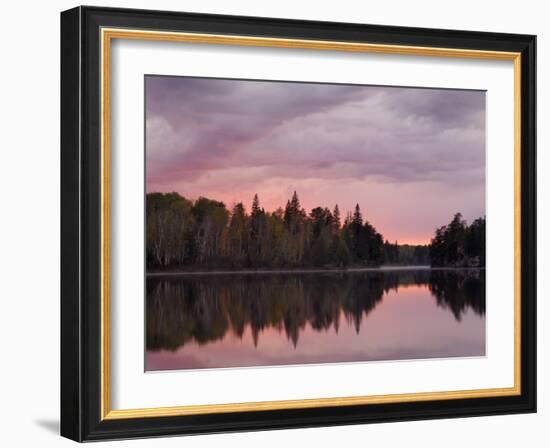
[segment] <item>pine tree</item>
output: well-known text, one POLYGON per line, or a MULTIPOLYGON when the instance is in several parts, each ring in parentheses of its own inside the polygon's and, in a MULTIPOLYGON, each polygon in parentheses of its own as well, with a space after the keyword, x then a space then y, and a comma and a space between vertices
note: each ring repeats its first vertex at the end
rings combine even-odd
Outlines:
POLYGON ((259 199, 257 194, 255 194, 253 200, 251 211, 251 215, 254 216, 261 212, 260 211, 259 199))
POLYGON ((245 209, 242 203, 238 203, 233 207, 229 229, 229 237, 230 253, 232 257, 232 262, 238 265, 242 264, 242 258, 246 251, 247 218, 245 209))
POLYGON ((340 211, 338 205, 339 204, 336 204, 333 211, 332 216, 332 228, 333 234, 337 234, 340 229, 341 225, 340 211))
POLYGON ((290 204, 291 205, 291 209, 297 212, 300 210, 301 210, 301 208, 297 193, 298 192, 294 191, 290 204))
POLYGON ((353 225, 358 227, 362 226, 363 222, 362 215, 360 209, 359 204, 356 204, 355 210, 353 214, 352 221, 351 221, 353 225))
POLYGON ((473 222, 469 227, 463 219, 461 213, 456 213, 450 223, 437 229, 429 247, 429 254, 431 266, 485 266, 485 218, 479 218, 473 222))
POLYGON ((249 258, 252 263, 257 263, 259 259, 261 250, 261 242, 259 241, 261 237, 262 219, 262 210, 260 207, 259 199, 257 194, 255 194, 253 200, 251 209, 250 224, 249 258))
POLYGON ((363 220, 359 205, 357 204, 350 223, 351 239, 351 245, 350 249, 355 260, 361 263, 368 262, 369 252, 369 239, 370 225, 367 221, 363 227, 363 220))
POLYGON ((290 201, 287 201, 287 205, 285 209, 284 218, 285 225, 286 225, 292 235, 296 235, 302 231, 303 223, 305 216, 305 212, 301 207, 297 193, 294 191, 293 195, 290 201))

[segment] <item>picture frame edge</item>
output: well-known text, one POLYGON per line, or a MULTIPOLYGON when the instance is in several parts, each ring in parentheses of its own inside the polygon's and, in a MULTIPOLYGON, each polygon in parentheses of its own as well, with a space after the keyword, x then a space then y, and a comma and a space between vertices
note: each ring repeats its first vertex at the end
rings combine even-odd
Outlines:
POLYGON ((150 437, 165 435, 190 434, 326 426, 380 422, 536 412, 536 88, 536 35, 529 35, 428 29, 296 20, 180 13, 115 8, 77 7, 61 13, 61 154, 61 311, 61 435, 76 441, 150 437), (105 25, 104 16, 130 20, 133 13, 146 21, 158 14, 173 21, 183 17, 195 23, 199 27, 210 21, 235 26, 241 21, 247 22, 249 30, 268 24, 272 27, 280 26, 285 29, 310 24, 319 33, 318 27, 345 28, 344 34, 356 35, 361 29, 378 33, 411 30, 425 38, 433 32, 447 43, 455 36, 472 46, 483 41, 492 48, 507 45, 522 54, 521 78, 521 175, 521 394, 516 396, 432 402, 361 406, 304 410, 251 412, 217 415, 206 420, 203 416, 161 417, 115 421, 101 419, 100 343, 100 255, 99 243, 101 222, 99 173, 100 169, 98 106, 100 95, 98 30, 105 25))

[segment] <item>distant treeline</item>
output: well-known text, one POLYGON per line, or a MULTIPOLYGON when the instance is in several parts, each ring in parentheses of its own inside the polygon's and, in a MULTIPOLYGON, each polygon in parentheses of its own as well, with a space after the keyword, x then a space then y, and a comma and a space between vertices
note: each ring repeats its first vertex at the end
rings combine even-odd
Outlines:
POLYGON ((486 225, 485 218, 479 218, 475 220, 469 225, 462 218, 461 213, 456 213, 454 217, 450 223, 437 229, 434 238, 431 240, 430 249, 431 266, 475 267, 485 267, 485 231, 486 225))
POLYGON ((384 244, 384 263, 390 265, 426 265, 430 264, 430 256, 429 245, 414 245, 393 243, 393 244, 386 241, 384 244))
POLYGON ((249 214, 242 203, 238 203, 229 211, 223 202, 202 197, 192 201, 176 193, 149 193, 146 198, 146 250, 148 269, 164 269, 169 267, 179 269, 258 269, 326 267, 344 268, 353 266, 408 265, 434 264, 432 251, 428 245, 401 245, 384 241, 383 237, 362 215, 359 205, 342 220, 338 204, 331 210, 325 207, 315 207, 308 213, 301 207, 298 195, 295 191, 284 208, 279 208, 273 212, 264 211, 256 194, 253 199, 249 214))

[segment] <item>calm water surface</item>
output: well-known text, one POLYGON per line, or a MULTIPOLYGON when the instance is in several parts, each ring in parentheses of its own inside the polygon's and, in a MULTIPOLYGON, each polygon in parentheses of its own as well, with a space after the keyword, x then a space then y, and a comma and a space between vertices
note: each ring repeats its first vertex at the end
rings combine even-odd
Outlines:
POLYGON ((146 321, 146 370, 188 369, 339 362, 412 359, 442 357, 481 356, 485 354, 485 270, 452 270, 408 269, 380 271, 226 274, 192 274, 147 278, 146 321))

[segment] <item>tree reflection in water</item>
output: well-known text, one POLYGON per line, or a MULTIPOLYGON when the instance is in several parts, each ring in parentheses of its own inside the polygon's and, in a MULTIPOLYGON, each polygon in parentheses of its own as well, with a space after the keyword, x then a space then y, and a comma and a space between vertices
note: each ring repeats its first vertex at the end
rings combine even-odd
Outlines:
POLYGON ((427 287, 439 307, 450 311, 458 322, 469 308, 479 315, 485 315, 485 271, 476 269, 464 270, 427 270, 344 272, 233 274, 189 275, 169 277, 148 277, 146 283, 147 300, 146 309, 147 350, 177 350, 192 341, 202 345, 221 339, 230 332, 241 339, 249 324, 255 346, 263 329, 271 327, 285 333, 296 347, 300 332, 308 324, 318 332, 332 330, 337 332, 341 316, 359 332, 362 323, 389 291, 412 285, 427 287))

